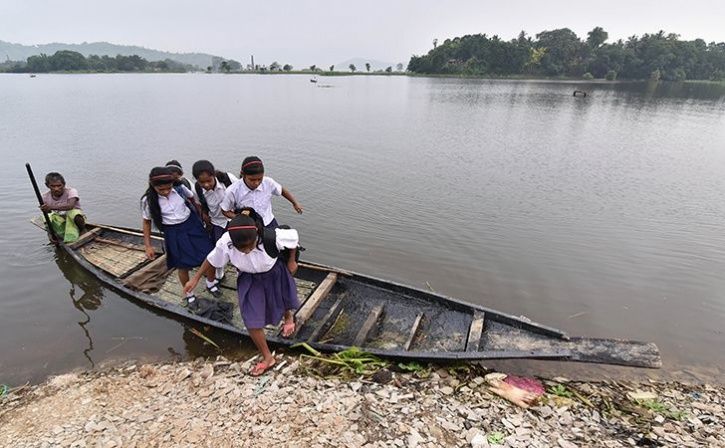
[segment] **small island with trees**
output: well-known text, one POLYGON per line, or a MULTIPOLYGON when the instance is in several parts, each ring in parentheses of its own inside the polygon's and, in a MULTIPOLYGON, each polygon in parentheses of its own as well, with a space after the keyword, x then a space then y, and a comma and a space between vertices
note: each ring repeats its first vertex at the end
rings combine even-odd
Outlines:
POLYGON ((725 79, 725 43, 706 43, 702 38, 689 41, 681 40, 677 34, 666 34, 662 31, 608 43, 608 34, 602 27, 597 27, 588 32, 586 40, 581 40, 572 30, 565 28, 539 32, 533 39, 522 31, 517 38, 508 41, 484 34, 467 35, 446 40, 439 46, 437 40, 433 40, 433 48, 425 55, 411 57, 407 70, 413 74, 494 77, 544 77, 590 79, 601 78, 609 80, 621 79, 640 80, 646 79, 675 81, 694 80, 706 80, 721 81, 725 79))

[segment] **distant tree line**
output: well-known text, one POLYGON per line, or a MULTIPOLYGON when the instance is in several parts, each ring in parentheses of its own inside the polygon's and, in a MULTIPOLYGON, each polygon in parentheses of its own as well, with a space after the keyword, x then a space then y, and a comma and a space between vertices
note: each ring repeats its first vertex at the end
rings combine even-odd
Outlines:
POLYGON ((667 34, 663 31, 606 44, 608 33, 599 26, 588 32, 586 40, 582 40, 568 28, 540 32, 534 40, 522 31, 516 39, 505 41, 496 36, 489 37, 485 34, 468 35, 445 40, 440 46, 437 40, 433 41, 434 48, 422 56, 411 56, 407 71, 424 74, 492 75, 496 76, 521 75, 564 77, 603 78, 612 80, 618 78, 632 79, 697 80, 725 80, 725 43, 707 43, 701 39, 689 41, 679 39, 678 34, 667 34))
POLYGON ((26 63, 18 62, 4 69, 8 72, 23 73, 41 73, 71 71, 114 72, 185 72, 195 70, 194 66, 184 64, 168 59, 161 61, 149 61, 137 55, 127 56, 118 55, 114 57, 91 55, 85 58, 81 53, 65 50, 49 55, 44 54, 28 57, 26 63))

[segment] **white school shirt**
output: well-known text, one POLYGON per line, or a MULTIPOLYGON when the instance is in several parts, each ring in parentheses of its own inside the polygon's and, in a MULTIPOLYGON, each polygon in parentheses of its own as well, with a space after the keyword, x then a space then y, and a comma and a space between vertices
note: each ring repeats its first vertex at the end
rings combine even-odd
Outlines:
MULTIPOLYGON (((229 220, 230 219, 222 214, 221 204, 224 198, 227 187, 216 178, 216 186, 210 190, 204 190, 202 186, 200 188, 203 194, 209 209, 209 214, 212 224, 224 228, 229 220)), ((227 173, 232 183, 229 188, 238 180, 233 174, 227 173)))
MULTIPOLYGON (((241 272, 252 273, 260 273, 270 271, 278 259, 269 256, 261 243, 248 254, 238 250, 232 245, 231 238, 229 232, 225 232, 222 237, 218 240, 214 248, 207 257, 207 261, 216 268, 220 268, 224 266, 229 262, 241 272)), ((276 245, 278 250, 297 248, 299 241, 299 236, 297 230, 293 229, 280 229, 275 229, 276 235, 276 245)))
POLYGON ((250 190, 245 184, 243 179, 238 180, 227 188, 224 199, 221 204, 221 208, 226 211, 233 211, 236 209, 244 207, 251 207, 262 217, 265 227, 275 218, 272 212, 271 197, 282 195, 282 186, 270 177, 265 176, 259 186, 255 190, 250 190))
MULTIPOLYGON (((191 211, 187 206, 184 199, 176 191, 177 187, 172 189, 167 198, 159 194, 158 199, 161 211, 162 224, 166 225, 173 225, 183 223, 189 218, 191 211)), ((143 219, 148 220, 152 220, 151 214, 148 204, 148 198, 144 195, 141 206, 143 219)), ((187 198, 191 198, 195 196, 192 191, 182 185, 180 188, 187 198)))

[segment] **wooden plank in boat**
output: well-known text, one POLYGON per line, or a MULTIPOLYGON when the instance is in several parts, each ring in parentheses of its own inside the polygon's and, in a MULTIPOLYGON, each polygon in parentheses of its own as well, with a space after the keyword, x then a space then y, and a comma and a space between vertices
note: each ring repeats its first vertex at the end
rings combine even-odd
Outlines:
POLYGON ((473 315, 473 319, 470 325, 469 330, 465 351, 469 352, 478 351, 478 350, 483 332, 484 324, 485 313, 482 311, 475 311, 473 315))
POLYGON ((380 304, 373 307, 362 326, 355 337, 352 345, 358 347, 362 346, 367 339, 371 331, 378 321, 383 312, 384 308, 383 304, 380 304))
POLYGON ((302 306, 296 313, 296 328, 295 335, 304 326, 306 322, 313 314, 316 309, 325 297, 329 294, 337 280, 337 274, 331 271, 326 277, 309 297, 302 306))
POLYGON ((142 263, 146 261, 145 253, 102 243, 95 243, 82 246, 79 251, 82 256, 89 262, 95 266, 109 273, 117 278, 122 276, 142 263))
MULTIPOLYGON (((110 226, 98 224, 93 224, 98 228, 105 229, 124 234, 139 236, 143 237, 143 231, 132 231, 110 226)), ((153 239, 163 241, 164 239, 163 237, 155 235, 150 235, 150 238, 153 239)))
POLYGON ((403 350, 407 351, 411 349, 410 348, 414 340, 419 327, 422 320, 424 316, 424 313, 418 313, 414 321, 409 334, 408 338, 403 347, 403 350))
POLYGON ((310 342, 315 342, 318 338, 324 334, 323 331, 326 331, 327 324, 334 318, 336 317, 340 310, 340 306, 344 298, 344 295, 340 295, 330 309, 326 314, 320 321, 307 340, 310 342))
POLYGON ((81 235, 78 240, 68 245, 70 248, 74 250, 82 246, 88 242, 94 239, 99 235, 102 229, 97 227, 81 235))

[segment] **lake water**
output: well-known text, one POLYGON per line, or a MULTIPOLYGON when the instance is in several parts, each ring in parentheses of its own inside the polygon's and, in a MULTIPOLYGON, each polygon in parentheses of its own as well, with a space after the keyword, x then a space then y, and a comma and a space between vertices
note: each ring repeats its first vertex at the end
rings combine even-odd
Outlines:
MULTIPOLYGON (((38 177, 51 170, 61 171, 80 192, 82 205, 92 221, 139 227, 138 203, 150 168, 176 157, 187 170, 200 157, 236 174, 243 157, 254 154, 264 159, 268 174, 290 189, 306 208, 299 217, 284 199, 273 203, 279 220, 299 228, 308 259, 436 291, 560 328, 571 334, 655 341, 662 351, 665 368, 649 375, 715 381, 725 371, 725 200, 725 85, 702 84, 580 83, 376 77, 322 77, 316 86, 304 76, 167 75, 0 75, 0 181, 4 210, 0 217, 0 297, 0 382, 16 384, 75 368, 131 358, 158 360, 215 354, 187 329, 190 324, 144 307, 107 288, 49 245, 44 234, 28 223, 38 208, 22 164, 31 161, 38 177), (572 97, 574 88, 588 91, 587 98, 572 97)), ((633 369, 597 368, 573 364, 504 362, 505 367, 545 372, 632 375, 633 369)), ((209 333, 229 355, 249 351, 251 345, 223 332, 209 333)))

